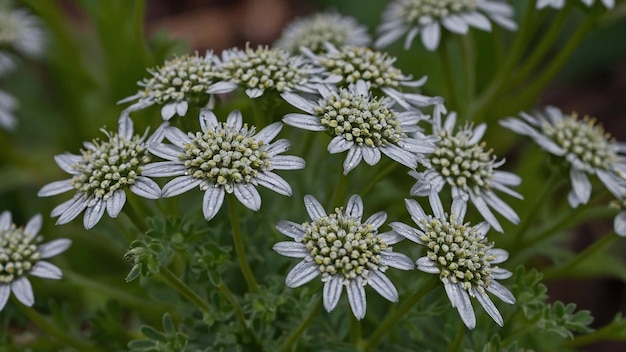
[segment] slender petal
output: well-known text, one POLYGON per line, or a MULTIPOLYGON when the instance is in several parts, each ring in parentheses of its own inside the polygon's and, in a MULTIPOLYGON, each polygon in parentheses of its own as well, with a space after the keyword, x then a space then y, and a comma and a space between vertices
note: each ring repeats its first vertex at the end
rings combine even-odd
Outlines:
POLYGON ((365 316, 366 312, 366 300, 364 287, 361 283, 362 278, 358 277, 355 279, 349 281, 346 287, 347 291, 348 299, 353 313, 357 320, 361 320, 365 316))
POLYGON ((34 276, 51 279, 60 279, 62 276, 62 272, 57 266, 52 264, 45 261, 38 261, 31 270, 29 274, 34 276))
POLYGON ((16 280, 11 283, 11 287, 12 291, 17 299, 23 304, 29 307, 34 304, 34 296, 31 284, 27 277, 24 276, 16 280))
POLYGON ((205 192, 203 198, 202 208, 204 217, 208 221, 212 219, 217 213, 222 206, 225 195, 225 191, 223 187, 209 187, 205 192))
POLYGON ((328 312, 332 311, 336 306, 341 296, 343 289, 342 279, 338 276, 333 276, 324 284, 323 291, 323 302, 325 310, 328 312))
POLYGON ((285 281, 287 287, 295 288, 307 283, 320 274, 320 271, 317 265, 314 261, 308 261, 305 259, 297 264, 288 274, 285 281))

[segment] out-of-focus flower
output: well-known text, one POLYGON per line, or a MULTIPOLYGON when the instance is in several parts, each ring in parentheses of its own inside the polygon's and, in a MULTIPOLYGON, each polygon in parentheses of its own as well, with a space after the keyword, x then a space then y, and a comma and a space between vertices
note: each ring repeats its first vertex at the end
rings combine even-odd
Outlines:
POLYGON ((17 122, 13 112, 16 109, 18 104, 15 98, 9 94, 1 90, 0 91, 0 127, 5 129, 10 130, 14 128, 17 122))
POLYGON ((410 240, 426 247, 426 255, 416 261, 417 269, 427 273, 439 275, 452 306, 456 308, 466 326, 471 330, 476 326, 476 320, 470 298, 475 298, 498 325, 503 326, 503 318, 487 293, 491 293, 506 303, 514 304, 516 300, 510 291, 495 280, 510 278, 512 273, 495 265, 504 262, 508 257, 508 252, 498 249, 487 243, 486 235, 490 226, 485 222, 472 226, 464 221, 466 209, 466 201, 461 197, 454 198, 449 216, 445 213, 437 192, 433 189, 429 195, 429 201, 434 215, 427 215, 419 203, 411 199, 404 200, 413 221, 418 225, 417 229, 400 222, 395 222, 390 224, 394 231, 410 240))
MULTIPOLYGON (((557 9, 563 9, 566 0, 538 0, 536 4, 536 9, 541 9, 547 7, 551 7, 557 9)), ((602 3, 606 8, 611 9, 615 6, 615 0, 601 0, 602 3)), ((588 6, 592 6, 597 1, 593 0, 579 0, 588 6)), ((567 0, 570 1, 575 1, 573 0, 567 0)))
POLYGON ((338 47, 346 45, 355 46, 365 46, 369 44, 371 39, 367 32, 367 28, 359 24, 354 18, 342 15, 332 12, 326 13, 317 13, 307 17, 299 18, 286 26, 283 31, 281 36, 275 44, 275 47, 281 48, 291 53, 298 53, 301 47, 305 47, 315 53, 325 52, 325 48, 324 43, 330 43, 338 47))
MULTIPOLYGON (((59 216, 56 224, 64 224, 72 220, 85 210, 83 222, 86 229, 90 229, 98 223, 106 210, 110 217, 114 218, 118 216, 126 201, 126 189, 142 197, 150 199, 158 199, 161 192, 159 186, 152 180, 142 175, 142 170, 151 159, 146 146, 151 142, 145 142, 147 132, 142 136, 134 135, 133 122, 126 116, 121 119, 118 133, 103 131, 108 138, 108 141, 96 140, 84 143, 85 149, 81 151, 81 156, 67 153, 55 156, 55 161, 66 172, 73 176, 69 179, 56 181, 44 186, 37 194, 41 197, 51 196, 70 191, 77 191, 72 198, 53 209, 51 216, 59 216)), ((158 138, 158 134, 154 134, 151 138, 158 138)))
POLYGON ((365 286, 369 285, 388 301, 398 302, 398 293, 394 285, 384 273, 390 267, 406 270, 414 269, 411 259, 402 254, 393 252, 391 246, 404 238, 394 232, 377 233, 386 219, 386 212, 379 212, 362 221, 363 203, 359 195, 354 195, 349 199, 346 208, 336 208, 333 213, 327 214, 319 202, 312 195, 307 195, 304 199, 306 209, 312 221, 301 224, 283 220, 276 225, 277 230, 295 241, 276 243, 272 248, 281 255, 303 259, 287 275, 285 282, 288 287, 294 288, 306 284, 321 274, 321 279, 324 283, 323 294, 324 307, 329 313, 336 307, 345 286, 352 311, 356 319, 362 319, 366 313, 366 303, 365 286))
POLYGON ((344 174, 348 173, 363 160, 370 165, 375 165, 380 161, 381 153, 409 168, 415 169, 419 161, 424 162, 423 154, 434 151, 432 140, 421 134, 417 124, 425 116, 415 109, 399 113, 392 109, 393 101, 388 98, 379 99, 370 93, 366 82, 360 80, 346 89, 340 87, 338 91, 330 90, 323 92, 323 97, 317 101, 308 100, 296 94, 283 94, 283 98, 306 113, 289 113, 282 120, 288 125, 312 131, 325 131, 334 137, 328 145, 328 151, 333 154, 349 151, 344 163, 344 174))
POLYGON ((38 235, 42 225, 42 215, 36 215, 29 220, 25 227, 17 227, 12 221, 12 217, 10 211, 5 211, 0 214, 0 312, 4 308, 12 291, 18 301, 27 306, 32 306, 34 302, 34 295, 28 275, 51 279, 59 279, 63 276, 60 268, 44 260, 66 251, 71 245, 71 239, 58 239, 42 244, 43 237, 38 235))
POLYGON ((434 152, 428 155, 431 167, 422 172, 413 171, 409 173, 418 180, 411 190, 411 194, 417 196, 428 196, 432 187, 439 193, 445 186, 449 186, 453 197, 460 196, 471 201, 486 221, 497 231, 502 232, 502 227, 489 208, 496 211, 513 223, 518 224, 520 219, 514 210, 500 199, 494 191, 500 191, 521 199, 521 195, 508 187, 520 185, 521 180, 519 176, 505 171, 496 170, 505 160, 496 161, 496 157, 492 155, 492 150, 485 150, 485 143, 481 141, 486 128, 486 124, 481 124, 474 128, 468 125, 459 129, 455 134, 456 113, 450 113, 443 125, 438 114, 434 116, 433 126, 434 134, 440 139, 436 143, 436 148, 434 152))
POLYGON ((568 163, 572 189, 568 195, 569 204, 573 207, 587 203, 590 197, 592 187, 587 175, 595 174, 611 193, 618 197, 626 193, 626 160, 623 156, 626 152, 626 144, 614 140, 600 125, 596 124, 596 119, 586 116, 580 120, 577 114, 564 115, 558 108, 550 106, 542 113, 538 113, 534 116, 521 112, 521 118, 510 117, 503 120, 499 124, 521 134, 531 137, 541 148, 554 155, 561 157, 568 163))
POLYGON ((280 154, 288 149, 290 144, 288 140, 282 139, 272 142, 282 128, 282 123, 278 122, 271 124, 257 133, 254 127, 243 123, 242 116, 238 110, 230 113, 225 123, 219 123, 214 113, 209 110, 203 110, 199 116, 201 131, 194 133, 184 133, 176 127, 170 126, 163 129, 164 136, 173 144, 153 143, 149 146, 150 152, 167 160, 146 165, 143 170, 143 174, 148 176, 163 177, 176 176, 163 187, 162 197, 176 196, 196 187, 205 192, 202 207, 205 218, 209 220, 215 216, 221 207, 226 193, 233 193, 239 201, 249 209, 256 211, 261 207, 261 198, 255 186, 261 185, 283 195, 289 196, 293 193, 290 185, 272 170, 291 170, 304 168, 305 162, 302 158, 280 154))
POLYGON ((494 0, 396 0, 389 4, 383 15, 383 20, 377 31, 379 36, 375 43, 375 47, 383 47, 387 46, 406 34, 404 45, 406 50, 410 47, 415 37, 421 35, 422 43, 427 50, 433 51, 437 49, 440 43, 442 27, 450 32, 464 35, 468 33, 470 26, 485 31, 491 31, 491 24, 490 19, 508 30, 516 30, 518 25, 513 21, 514 13, 513 7, 504 1, 494 0))
POLYGON ((151 76, 137 83, 142 89, 135 94, 117 102, 122 103, 138 100, 125 110, 126 114, 149 107, 155 104, 162 105, 161 113, 163 120, 170 120, 174 115, 185 116, 190 104, 201 108, 207 106, 212 107, 215 94, 227 93, 233 91, 237 86, 234 82, 227 80, 221 71, 219 59, 211 51, 207 51, 204 56, 195 55, 185 55, 168 60, 162 66, 147 70, 151 76))
POLYGON ((13 50, 23 55, 30 57, 38 57, 43 53, 44 45, 44 34, 39 19, 23 9, 10 10, 0 5, 0 50, 13 50))

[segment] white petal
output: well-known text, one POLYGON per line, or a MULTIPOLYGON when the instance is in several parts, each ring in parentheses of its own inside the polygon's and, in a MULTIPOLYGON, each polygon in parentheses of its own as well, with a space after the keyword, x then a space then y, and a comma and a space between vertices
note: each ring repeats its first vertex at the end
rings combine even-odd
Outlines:
POLYGON ((236 183, 234 186, 234 194, 239 201, 245 206, 250 209, 254 211, 259 211, 261 204, 261 199, 259 194, 254 185, 250 184, 236 183))
POLYGON ((512 294, 507 288, 500 284, 496 281, 491 281, 489 286, 487 287, 487 291, 488 291, 493 294, 504 302, 510 304, 514 304, 516 300, 515 299, 515 298, 512 294))
POLYGON ((156 177, 160 177, 179 176, 183 175, 188 171, 186 167, 182 163, 175 161, 164 161, 160 162, 156 162, 148 164, 143 167, 141 175, 145 176, 156 177))
POLYGON ((68 239, 57 239, 40 245, 39 250, 42 259, 50 258, 59 254, 63 252, 68 249, 72 245, 72 241, 68 239))
POLYGON ((271 166, 273 169, 284 170, 291 170, 302 169, 307 165, 304 159, 296 156, 288 155, 279 155, 275 156, 271 159, 271 166))
POLYGON ((311 255, 311 252, 304 244, 296 242, 277 242, 272 248, 273 250, 282 255, 288 257, 300 258, 304 258, 311 255))
POLYGON ((180 101, 176 102, 175 109, 176 107, 176 114, 180 116, 185 116, 186 113, 188 109, 188 102, 183 100, 184 101, 180 101))
POLYGON ((497 248, 492 248, 487 251, 488 255, 493 255, 497 259, 495 259, 489 262, 493 264, 498 264, 503 262, 507 260, 509 256, 509 254, 506 250, 497 248))
POLYGON ((209 109, 202 109, 200 113, 199 118, 201 129, 205 133, 209 130, 215 130, 215 129, 219 124, 219 123, 215 114, 209 109))
POLYGON ((477 289, 473 288, 472 290, 474 295, 485 310, 499 326, 503 327, 503 319, 497 308, 491 300, 486 293, 480 293, 477 289))
POLYGON ((361 148, 357 146, 353 146, 349 151, 343 164, 343 170, 344 168, 343 174, 346 175, 357 166, 360 162, 362 158, 362 155, 361 148))
POLYGON ((29 237, 34 238, 40 231, 42 227, 43 221, 43 217, 39 214, 38 214, 29 219, 29 220, 24 229, 24 233, 28 235, 29 237))
POLYGON ((292 190, 289 184, 282 178, 276 174, 272 172, 266 171, 257 175, 256 181, 258 184, 274 191, 277 193, 287 196, 292 196, 292 190))
POLYGON ((474 329, 476 324, 476 320, 475 316, 470 300, 469 295, 466 291, 455 284, 449 284, 452 293, 455 297, 456 308, 460 315, 462 320, 468 329, 474 329))
POLYGON ((146 177, 138 176, 133 184, 129 187, 130 191, 139 196, 148 199, 159 199, 161 196, 161 190, 158 184, 152 180, 146 177))
POLYGON ((97 200, 93 206, 86 208, 83 220, 83 222, 85 229, 90 229, 94 227, 99 221, 102 217, 105 211, 106 207, 106 202, 102 200, 97 200))
POLYGON ((491 31, 491 23, 486 16, 478 12, 474 11, 475 12, 469 12, 461 14, 461 15, 467 23, 473 27, 486 31, 491 31))
POLYGON ((181 155, 184 155, 184 151, 180 148, 176 146, 169 144, 158 143, 154 143, 149 145, 148 149, 152 154, 162 158, 168 160, 176 161, 181 159, 181 155))
POLYGON ((399 242, 405 239, 405 237, 401 235, 394 231, 383 232, 377 235, 388 245, 391 245, 399 242))
POLYGON ((298 287, 309 282, 320 274, 320 271, 317 264, 313 261, 301 260, 287 275, 285 282, 287 287, 294 288, 298 287))
POLYGON ((11 286, 8 284, 0 284, 0 312, 2 311, 6 304, 9 298, 11 291, 11 286))
POLYGON ((384 274, 377 270, 370 270, 368 277, 367 277, 369 285, 373 288, 383 297, 388 300, 392 302, 398 302, 398 294, 397 290, 391 281, 384 274))
POLYGON ((305 207, 312 221, 314 221, 322 217, 326 217, 327 215, 324 209, 320 203, 311 195, 305 195, 304 200, 305 207))
POLYGON ((360 219, 362 217, 363 211, 363 203, 361 197, 355 194, 356 195, 351 196, 351 197, 348 202, 345 211, 345 215, 360 219))
POLYGON ((44 186, 38 191, 37 196, 42 197, 52 196, 66 192, 75 189, 71 183, 71 179, 67 179, 65 180, 55 181, 44 186))
POLYGON ((266 147, 265 151, 269 156, 273 157, 278 154, 279 154, 288 150, 291 144, 288 140, 285 139, 281 139, 266 147))
POLYGON ((285 124, 295 127, 301 128, 306 130, 315 131, 324 131, 328 129, 321 124, 319 118, 310 115, 295 113, 291 113, 284 116, 282 120, 285 124))
POLYGON ((57 266, 52 264, 45 261, 38 261, 31 270, 29 274, 35 276, 50 279, 60 279, 62 276, 62 272, 57 266))
POLYGON ((254 136, 255 140, 259 141, 263 141, 265 143, 270 143, 280 132, 282 128, 283 124, 280 122, 276 122, 267 126, 260 131, 254 136))
POLYGON ((586 204, 590 198, 591 190, 591 184, 586 174, 582 171, 571 168, 570 171, 570 176, 573 188, 576 195, 581 204, 586 204))
POLYGON ((626 236, 626 211, 622 211, 615 217, 614 222, 614 229, 617 234, 623 237, 626 236))
POLYGON ((470 192, 469 194, 472 202, 484 219, 497 231, 501 233, 504 231, 501 226, 481 196, 475 196, 473 192, 470 192))
POLYGON ((433 22, 425 26, 422 30, 422 42, 426 49, 430 51, 436 50, 439 45, 441 35, 441 31, 439 23, 433 22))
MULTIPOLYGON (((78 195, 69 201, 62 204, 63 208, 63 212, 57 220, 56 224, 64 224, 76 218, 87 206, 87 200, 82 195, 78 195)), ((57 208, 52 210, 54 214, 57 208)))
POLYGON ((380 253, 381 257, 381 263, 398 269, 405 270, 412 270, 416 267, 413 262, 410 258, 403 254, 389 251, 384 251, 380 253))
POLYGON ((202 180, 195 178, 191 176, 180 176, 173 179, 166 184, 164 186, 162 190, 162 197, 166 198, 176 196, 181 194, 195 187, 198 187, 202 182, 202 180))
POLYGON ((215 216, 222 206, 225 195, 224 187, 220 186, 216 187, 209 187, 205 192, 203 198, 202 208, 204 217, 208 221, 212 219, 215 216))
POLYGON ((468 25, 462 17, 455 15, 448 15, 441 19, 443 26, 451 32, 459 34, 467 34, 469 29, 468 25))
POLYGON ((427 257, 421 257, 415 262, 417 269, 418 269, 424 272, 432 274, 439 274, 440 270, 435 263, 431 262, 433 261, 427 257))
POLYGON ((227 126, 232 129, 236 130, 240 130, 243 126, 243 118, 241 112, 237 110, 235 110, 230 113, 229 114, 226 121, 226 126, 227 126))
POLYGON ((315 109, 318 105, 304 98, 300 94, 296 94, 291 92, 285 92, 280 95, 285 100, 290 104, 310 114, 314 114, 315 109))
POLYGON ((328 152, 332 154, 340 153, 345 151, 348 150, 353 147, 354 143, 353 141, 349 141, 347 140, 342 136, 335 136, 328 145, 327 148, 328 152))
POLYGON ((483 193, 484 197, 483 198, 487 203, 491 207, 508 220, 514 224, 519 224, 520 220, 519 216, 516 213, 509 205, 504 202, 496 195, 491 191, 487 191, 489 192, 483 193))
POLYGON ((346 287, 347 291, 348 299, 353 313, 357 320, 361 320, 365 316, 366 312, 366 300, 364 287, 361 283, 362 278, 358 277, 356 279, 350 280, 346 287))
POLYGON ((445 219, 446 217, 444 209, 438 194, 436 190, 434 188, 430 190, 429 197, 429 202, 433 211, 434 216, 439 219, 445 219))
POLYGON ((6 230, 10 228, 12 224, 12 217, 10 212, 5 210, 0 215, 0 231, 2 230, 6 230))
POLYGON ((29 307, 34 304, 34 296, 31 284, 25 275, 24 276, 16 280, 11 283, 11 289, 15 296, 20 302, 29 307))
POLYGON ((106 208, 108 215, 112 218, 116 218, 119 214, 123 207, 126 201, 126 195, 123 190, 117 189, 112 195, 106 202, 106 208))
POLYGON ((169 103, 162 107, 161 111, 161 115, 163 120, 169 120, 173 117, 176 112, 176 102, 171 102, 173 103, 169 103))
POLYGON ((256 88, 250 88, 245 91, 249 98, 254 99, 259 97, 263 95, 264 91, 264 89, 256 88))
POLYGON ((467 203, 463 197, 455 197, 453 200, 451 209, 451 213, 455 216, 457 221, 462 223, 463 222, 467 207, 467 203))
POLYGON ((502 184, 509 186, 517 186, 522 183, 521 182, 521 177, 510 172, 502 171, 495 171, 494 174, 494 181, 496 181, 502 184))
POLYGON ((411 199, 405 199, 405 203, 406 207, 414 222, 415 222, 419 224, 419 220, 422 219, 428 219, 423 209, 419 203, 415 200, 411 199))
POLYGON ((387 216, 386 212, 382 211, 374 214, 369 217, 364 223, 372 225, 374 228, 378 229, 383 225, 387 218, 387 216))
POLYGON ((53 156, 55 161, 62 170, 70 174, 76 174, 77 170, 73 168, 74 165, 81 162, 82 158, 81 156, 67 153, 63 154, 53 156))
POLYGON ((424 242, 420 239, 421 233, 417 230, 410 226, 400 222, 393 222, 389 224, 392 229, 400 235, 416 243, 421 244, 424 242))
POLYGON ((342 280, 340 276, 333 276, 324 284, 323 291, 323 302, 325 310, 328 312, 332 311, 336 306, 341 296, 343 289, 342 280))
POLYGON ((177 128, 172 126, 170 126, 163 129, 163 135, 171 142, 176 146, 183 150, 187 143, 191 142, 191 137, 183 132, 177 128))
POLYGON ((296 240, 300 240, 305 234, 304 227, 300 224, 285 220, 281 220, 276 225, 276 229, 281 233, 296 240))
POLYGON ((379 149, 374 147, 362 147, 361 150, 363 154, 363 158, 368 165, 375 165, 379 162, 381 158, 381 154, 379 149))

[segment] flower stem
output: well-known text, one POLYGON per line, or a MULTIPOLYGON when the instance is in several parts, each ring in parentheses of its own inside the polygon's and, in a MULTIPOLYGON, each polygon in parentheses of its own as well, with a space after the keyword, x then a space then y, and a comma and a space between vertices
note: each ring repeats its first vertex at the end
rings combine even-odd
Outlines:
POLYGON ((33 308, 25 306, 12 296, 11 298, 14 303, 23 314, 27 316, 29 320, 39 327, 45 333, 53 337, 60 342, 67 346, 70 346, 79 351, 96 351, 100 350, 90 343, 88 343, 77 339, 61 329, 40 314, 33 308))
POLYGON ((184 297, 192 303, 205 314, 210 314, 212 310, 208 303, 194 291, 185 283, 182 281, 173 273, 166 267, 161 267, 158 276, 164 279, 167 283, 184 297))
POLYGON ((236 255, 243 275, 248 287, 249 292, 255 292, 259 289, 250 266, 246 259, 246 257, 240 225, 237 209, 237 201, 232 194, 227 194, 227 200, 229 211, 230 222, 231 222, 233 238, 236 255))
POLYGON ((566 349, 571 350, 579 350, 579 347, 589 345, 597 342, 604 341, 608 339, 616 334, 615 327, 612 323, 610 323, 599 329, 588 334, 576 336, 571 340, 564 341, 562 346, 566 349))
POLYGON ((347 184, 347 176, 342 173, 341 173, 333 196, 332 203, 331 202, 332 207, 337 207, 341 205, 342 199, 345 193, 346 188, 347 184))
POLYGON ((290 351, 293 345, 300 337, 312 322, 318 314, 321 309, 322 305, 322 298, 320 297, 314 307, 310 310, 308 314, 300 324, 293 330, 289 334, 286 340, 278 350, 280 352, 285 352, 290 351))
POLYGON ((146 223, 146 216, 144 212, 138 210, 139 206, 136 204, 135 199, 131 199, 134 197, 127 197, 127 203, 123 210, 124 213, 133 224, 141 233, 145 233, 148 231, 148 227, 146 223))
POLYGON ((408 313, 413 306, 436 286, 439 278, 435 276, 428 276, 425 282, 423 282, 420 288, 387 315, 384 320, 380 323, 375 331, 370 335, 365 344, 365 349, 369 351, 373 349, 381 337, 392 328, 394 327, 398 320, 408 313))
POLYGON ((217 287, 220 293, 229 303, 233 308, 236 316, 239 322, 240 328, 243 331, 248 330, 248 328, 244 314, 241 306, 233 294, 224 283, 222 280, 217 287))
POLYGON ((438 51, 441 60, 443 71, 444 77, 446 82, 447 94, 446 99, 450 102, 449 106, 450 110, 456 110, 459 108, 458 101, 457 91, 456 91, 454 74, 450 59, 447 43, 444 39, 441 44, 438 51))
POLYGON ((396 162, 390 162, 380 171, 375 174, 371 179, 369 183, 365 186, 361 192, 361 195, 364 196, 370 192, 380 181, 384 179, 396 169, 400 164, 396 162))
POLYGON ((569 272, 577 266, 593 255, 605 249, 614 241, 619 237, 612 232, 611 232, 587 247, 581 252, 569 260, 563 265, 557 267, 553 267, 545 271, 544 272, 544 279, 547 280, 558 278, 561 274, 569 272))

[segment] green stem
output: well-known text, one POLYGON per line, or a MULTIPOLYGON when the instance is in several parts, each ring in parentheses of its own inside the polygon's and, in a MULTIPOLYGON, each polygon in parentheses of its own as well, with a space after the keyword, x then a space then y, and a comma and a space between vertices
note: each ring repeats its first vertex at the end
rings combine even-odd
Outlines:
POLYGON ((143 212, 138 210, 140 208, 132 197, 127 197, 126 205, 123 209, 124 213, 137 229, 139 231, 144 234, 149 230, 148 226, 146 223, 146 216, 143 212))
POLYGON ((248 287, 249 292, 255 292, 259 289, 252 271, 247 261, 246 256, 240 224, 238 216, 237 205, 237 201, 232 194, 227 194, 227 200, 229 211, 230 222, 231 222, 233 238, 236 255, 243 275, 248 287))
POLYGON ((599 329, 588 334, 575 336, 572 340, 568 340, 564 341, 562 345, 565 349, 570 350, 578 350, 582 346, 590 345, 590 344, 606 340, 615 334, 615 328, 612 323, 610 323, 599 329))
POLYGON ((543 90, 547 84, 551 81, 572 54, 578 47, 587 34, 595 24, 596 19, 592 16, 588 16, 572 35, 567 43, 550 62, 538 78, 529 85, 525 87, 519 97, 510 104, 512 108, 510 109, 516 111, 522 109, 535 100, 543 90))
POLYGON ((244 313, 242 308, 238 301, 233 294, 224 283, 222 280, 218 286, 217 285, 218 290, 233 308, 236 316, 239 322, 240 328, 242 332, 248 330, 248 328, 244 313))
POLYGON ((600 239, 596 241, 581 252, 572 258, 568 260, 565 264, 557 267, 553 267, 549 269, 544 272, 544 279, 547 280, 558 278, 561 274, 569 272, 572 269, 579 265, 593 255, 603 250, 618 238, 613 232, 611 232, 600 239))
POLYGON ((365 344, 365 350, 372 350, 376 345, 379 339, 392 328, 394 327, 400 318, 410 311, 413 306, 436 286, 438 282, 438 277, 430 275, 416 292, 405 300, 385 317, 385 319, 380 323, 375 331, 370 335, 365 344))
MULTIPOLYGON (((463 72, 465 87, 464 91, 465 103, 462 107, 468 106, 470 102, 474 100, 476 77, 476 58, 473 38, 470 31, 467 35, 457 36, 460 49, 462 62, 464 63, 463 72)), ((460 112, 463 116, 466 110, 464 109, 460 112)))
POLYGON ((318 314, 321 309, 323 304, 322 298, 319 298, 317 303, 315 305, 309 312, 305 318, 294 330, 290 332, 287 338, 278 351, 281 352, 285 352, 290 351, 292 347, 312 322, 318 314))
MULTIPOLYGON (((363 340, 362 339, 362 327, 360 321, 352 314, 350 314, 350 338, 353 346, 360 346, 362 347, 363 340)), ((357 350, 359 349, 358 347, 357 350)))
POLYGON ((347 184, 347 176, 343 174, 343 172, 339 175, 339 179, 333 196, 332 204, 331 202, 332 207, 340 207, 344 196, 347 184))
POLYGON ((194 291, 185 283, 182 281, 173 273, 166 267, 161 267, 158 276, 163 279, 173 288, 189 301, 193 304, 205 314, 210 314, 212 310, 208 303, 194 291))
POLYGON ((385 167, 385 168, 378 172, 372 177, 370 181, 366 186, 361 192, 361 195, 365 196, 367 194, 383 179, 384 179, 396 169, 400 164, 396 162, 389 162, 385 167))
POLYGON ((444 77, 446 82, 447 94, 446 99, 449 103, 448 108, 451 110, 457 110, 459 107, 458 102, 458 98, 455 83, 453 68, 450 61, 449 51, 447 46, 447 42, 442 37, 442 41, 439 48, 438 52, 441 60, 444 77))
POLYGON ((144 25, 146 1, 144 0, 136 0, 135 4, 134 17, 133 19, 134 23, 134 34, 138 43, 140 43, 139 52, 140 50, 140 56, 145 66, 149 66, 150 64, 148 50, 145 43, 144 30, 144 25))
POLYGON ((453 343, 448 346, 448 351, 453 352, 459 351, 460 349, 461 344, 463 340, 464 333, 466 330, 465 325, 462 323, 458 323, 459 328, 457 329, 457 333, 453 342, 453 343))
POLYGON ((14 297, 12 296, 11 298, 13 302, 24 315, 28 317, 29 320, 39 327, 42 331, 51 336, 66 346, 70 346, 79 351, 100 351, 94 345, 77 339, 61 329, 53 323, 41 315, 33 308, 25 306, 14 297))

